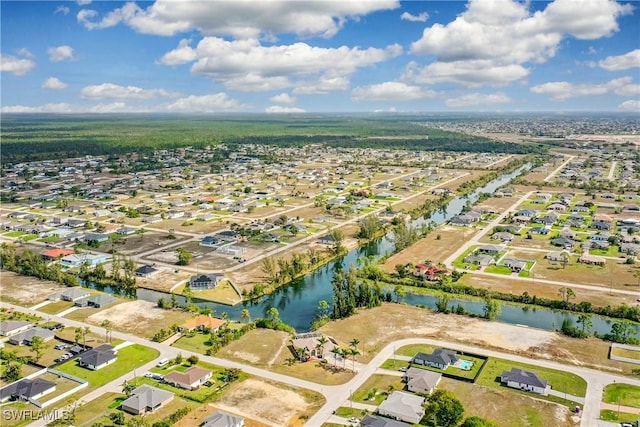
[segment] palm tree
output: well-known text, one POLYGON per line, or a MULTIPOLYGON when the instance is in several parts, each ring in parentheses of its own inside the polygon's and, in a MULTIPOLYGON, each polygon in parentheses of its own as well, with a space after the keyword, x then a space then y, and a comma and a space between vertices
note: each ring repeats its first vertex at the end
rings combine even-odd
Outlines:
POLYGON ((333 352, 334 358, 334 366, 337 366, 337 358, 340 353, 341 353, 341 349, 339 347, 335 347, 331 349, 332 354, 333 352))
POLYGON ((320 335, 322 336, 318 339, 317 347, 320 353, 321 358, 324 353, 324 347, 328 341, 328 340, 324 335, 320 335))
POLYGON ((251 317, 250 313, 248 309, 243 309, 241 313, 241 318, 246 319, 248 319, 249 324, 251 321, 251 317))
POLYGON ((106 319, 101 323, 101 326, 105 328, 105 340, 106 342, 110 342, 110 334, 112 330, 113 326, 112 322, 110 320, 106 319))
POLYGON ((349 345, 350 347, 358 349, 357 348, 358 344, 359 346, 360 340, 356 338, 354 338, 350 341, 349 345))
POLYGON ((351 348, 349 351, 349 352, 352 357, 353 367, 353 371, 355 374, 355 362, 356 356, 360 354, 359 350, 356 348, 351 348))
POLYGON ((82 336, 83 342, 83 347, 87 348, 86 347, 86 336, 89 332, 90 334, 90 327, 87 326, 83 328, 82 336))
POLYGON ((350 354, 350 350, 348 349, 340 349, 340 354, 342 358, 343 362, 343 369, 346 369, 346 360, 349 354, 350 354))

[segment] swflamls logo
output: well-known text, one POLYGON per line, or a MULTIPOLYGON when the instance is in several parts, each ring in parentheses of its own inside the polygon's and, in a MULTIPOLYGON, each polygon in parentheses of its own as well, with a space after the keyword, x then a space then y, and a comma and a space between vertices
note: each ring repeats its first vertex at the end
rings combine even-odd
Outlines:
POLYGON ((70 417, 71 413, 67 410, 43 410, 39 411, 30 409, 26 410, 4 409, 2 412, 2 417, 4 421, 11 421, 40 420, 48 422, 58 419, 66 419, 70 417))

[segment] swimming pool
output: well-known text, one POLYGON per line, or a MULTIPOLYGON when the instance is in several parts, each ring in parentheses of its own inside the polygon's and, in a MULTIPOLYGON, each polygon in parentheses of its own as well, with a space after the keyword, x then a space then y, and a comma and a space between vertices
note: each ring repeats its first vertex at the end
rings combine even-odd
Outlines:
POLYGON ((473 362, 471 361, 464 360, 460 360, 458 364, 457 364, 460 369, 465 370, 471 370, 473 366, 473 362))

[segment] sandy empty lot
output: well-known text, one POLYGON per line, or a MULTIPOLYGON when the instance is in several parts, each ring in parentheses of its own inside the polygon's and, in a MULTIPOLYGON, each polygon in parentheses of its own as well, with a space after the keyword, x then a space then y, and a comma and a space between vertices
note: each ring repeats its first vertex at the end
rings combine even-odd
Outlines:
POLYGON ((41 280, 34 277, 22 276, 12 272, 4 271, 0 271, 0 294, 5 301, 25 306, 29 306, 39 302, 43 301, 51 294, 65 289, 65 287, 54 282, 41 280))
POLYGON ((275 427, 285 426, 294 424, 296 415, 305 411, 309 405, 303 397, 292 391, 255 379, 247 379, 227 392, 215 405, 221 409, 238 413, 238 408, 242 408, 242 415, 275 427))

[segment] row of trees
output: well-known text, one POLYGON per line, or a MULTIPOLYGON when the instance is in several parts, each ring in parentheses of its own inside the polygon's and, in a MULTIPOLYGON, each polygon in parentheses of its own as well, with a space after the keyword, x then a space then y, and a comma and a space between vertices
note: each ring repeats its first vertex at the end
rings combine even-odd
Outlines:
POLYGON ((333 292, 333 309, 331 317, 337 319, 348 317, 354 314, 357 308, 371 308, 380 305, 384 297, 384 293, 381 287, 376 285, 372 285, 362 280, 358 280, 356 269, 352 266, 346 271, 339 270, 335 272, 332 280, 333 292))
POLYGON ((49 280, 57 282, 67 286, 76 286, 79 284, 76 276, 70 273, 62 271, 62 267, 57 264, 48 265, 44 260, 40 254, 37 254, 30 250, 26 250, 21 253, 17 253, 14 245, 3 243, 0 246, 0 268, 23 275, 36 277, 40 279, 49 280))

